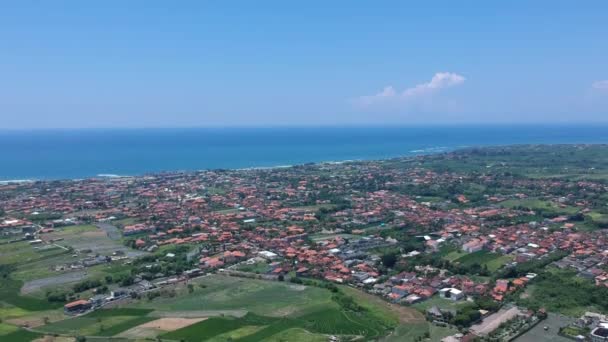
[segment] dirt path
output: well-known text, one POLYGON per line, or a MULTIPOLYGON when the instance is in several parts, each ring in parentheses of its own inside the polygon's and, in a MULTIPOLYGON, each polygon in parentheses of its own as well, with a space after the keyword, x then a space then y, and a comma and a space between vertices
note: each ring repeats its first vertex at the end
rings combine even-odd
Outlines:
POLYGON ((215 316, 225 316, 242 317, 247 314, 247 310, 235 310, 202 310, 180 311, 154 311, 149 316, 162 318, 165 317, 190 318, 212 317, 215 316))

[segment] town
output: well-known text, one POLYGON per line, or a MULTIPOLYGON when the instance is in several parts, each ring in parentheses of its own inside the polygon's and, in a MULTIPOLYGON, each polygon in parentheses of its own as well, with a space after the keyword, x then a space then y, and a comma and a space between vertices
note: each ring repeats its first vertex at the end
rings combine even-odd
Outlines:
POLYGON ((608 341, 608 166, 608 146, 596 145, 491 147, 384 160, 307 164, 292 167, 164 173, 132 177, 102 177, 79 180, 7 182, 0 185, 0 269, 3 279, 0 288, 0 339, 106 338, 175 340, 254 341, 264 340, 341 341, 369 340, 386 341, 608 341))

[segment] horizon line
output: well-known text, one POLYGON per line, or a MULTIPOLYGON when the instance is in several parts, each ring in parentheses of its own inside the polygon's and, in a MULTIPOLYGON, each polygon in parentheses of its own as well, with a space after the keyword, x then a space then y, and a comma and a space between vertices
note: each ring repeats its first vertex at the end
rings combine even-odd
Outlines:
POLYGON ((400 128, 441 127, 476 127, 501 126, 505 127, 522 126, 550 126, 558 127, 569 126, 586 126, 593 125, 608 126, 608 121, 589 121, 587 122, 521 122, 515 123, 511 122, 507 123, 474 122, 454 123, 409 123, 395 124, 387 123, 377 124, 373 123, 367 124, 338 124, 300 125, 296 124, 276 125, 228 125, 206 126, 192 125, 194 126, 121 126, 113 127, 109 126, 89 127, 40 127, 26 128, 0 127, 0 132, 56 131, 97 130, 178 130, 201 129, 212 129, 216 130, 227 129, 315 129, 350 128, 400 128))

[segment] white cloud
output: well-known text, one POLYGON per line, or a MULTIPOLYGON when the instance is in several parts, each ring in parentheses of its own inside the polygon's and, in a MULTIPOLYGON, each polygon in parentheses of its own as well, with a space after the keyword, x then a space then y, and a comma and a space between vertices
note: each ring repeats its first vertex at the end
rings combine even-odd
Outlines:
POLYGON ((359 97, 357 102, 363 105, 381 104, 391 101, 408 102, 415 99, 438 92, 443 89, 459 85, 466 81, 465 77, 455 73, 445 72, 440 72, 435 74, 429 82, 423 83, 410 88, 408 88, 399 93, 391 86, 387 86, 380 92, 376 94, 359 97))
POLYGON ((395 98, 397 94, 395 90, 392 86, 387 86, 380 92, 374 95, 368 96, 363 96, 359 98, 359 99, 361 103, 366 105, 370 105, 376 102, 383 101, 383 100, 395 98))
POLYGON ((608 90, 608 80, 601 80, 593 83, 592 86, 593 89, 604 90, 608 90))

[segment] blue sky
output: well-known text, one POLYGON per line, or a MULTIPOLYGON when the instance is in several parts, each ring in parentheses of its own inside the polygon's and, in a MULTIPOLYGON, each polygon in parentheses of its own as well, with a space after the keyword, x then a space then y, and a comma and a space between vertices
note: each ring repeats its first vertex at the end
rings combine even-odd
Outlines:
POLYGON ((458 123, 569 123, 608 122, 608 1, 300 1, 57 1, 5 1, 0 3, 0 128, 149 127, 227 126, 447 124, 458 123))

